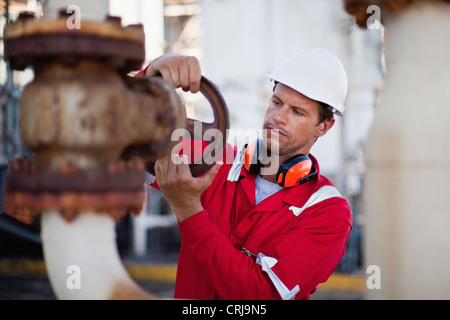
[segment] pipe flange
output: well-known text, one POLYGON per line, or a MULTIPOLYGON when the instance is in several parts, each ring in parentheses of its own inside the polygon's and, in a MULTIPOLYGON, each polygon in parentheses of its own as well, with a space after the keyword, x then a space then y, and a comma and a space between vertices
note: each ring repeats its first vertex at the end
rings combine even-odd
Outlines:
POLYGON ((81 59, 92 59, 100 61, 123 73, 139 69, 145 59, 145 35, 142 25, 130 25, 122 28, 120 18, 110 17, 105 22, 83 21, 80 29, 69 29, 67 25, 67 17, 63 16, 55 20, 39 20, 26 16, 21 16, 18 20, 5 27, 5 56, 9 61, 12 69, 21 70, 29 66, 37 67, 48 62, 58 62, 74 66, 81 59))
POLYGON ((145 199, 145 166, 142 160, 136 159, 128 161, 113 161, 104 169, 91 170, 87 171, 81 170, 71 163, 66 163, 60 166, 58 171, 54 172, 45 170, 40 170, 33 161, 20 159, 12 163, 6 177, 6 187, 4 200, 6 213, 29 225, 42 210, 59 210, 67 221, 71 221, 82 211, 108 212, 116 221, 120 221, 129 211, 135 215, 139 214, 145 199))
POLYGON ((141 160, 133 159, 126 162, 122 160, 110 162, 105 169, 82 170, 72 163, 68 162, 61 165, 57 171, 43 170, 38 170, 37 165, 30 160, 24 159, 19 159, 11 164, 11 168, 6 177, 6 187, 8 191, 21 191, 37 193, 41 190, 47 192, 99 192, 115 190, 137 190, 141 189, 144 182, 144 164, 141 160))

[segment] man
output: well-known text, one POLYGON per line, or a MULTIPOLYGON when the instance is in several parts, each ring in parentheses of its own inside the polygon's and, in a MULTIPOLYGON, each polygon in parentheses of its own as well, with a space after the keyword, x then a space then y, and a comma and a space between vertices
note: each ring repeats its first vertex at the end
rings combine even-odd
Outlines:
MULTIPOLYGON (((233 163, 216 163, 203 177, 192 177, 188 165, 183 161, 173 161, 170 156, 158 160, 155 167, 157 185, 171 206, 178 220, 182 237, 174 298, 201 299, 308 299, 319 283, 327 281, 343 255, 352 225, 351 213, 348 205, 326 177, 321 176, 317 161, 309 152, 316 140, 326 134, 335 124, 334 114, 342 115, 347 88, 347 79, 341 63, 333 54, 323 48, 296 53, 268 77, 276 82, 262 127, 267 130, 267 138, 260 143, 261 148, 272 149, 275 145, 279 152, 271 157, 278 157, 281 173, 262 174, 262 171, 251 172, 244 158, 249 148, 238 152, 233 163), (292 179, 298 175, 294 166, 289 165, 288 170, 281 171, 291 160, 299 158, 302 166, 306 163, 309 171, 297 179, 292 179), (288 176, 294 183, 286 184, 288 176), (299 155, 310 155, 306 159, 299 155)), ((199 92, 201 72, 198 60, 193 57, 170 55, 157 58, 145 71, 148 76, 160 71, 165 80, 186 91, 199 92)))

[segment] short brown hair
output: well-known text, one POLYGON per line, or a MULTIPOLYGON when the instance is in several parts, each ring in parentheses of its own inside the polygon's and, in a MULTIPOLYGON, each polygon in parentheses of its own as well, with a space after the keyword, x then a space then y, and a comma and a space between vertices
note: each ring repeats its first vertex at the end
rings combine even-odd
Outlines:
POLYGON ((331 106, 330 108, 327 104, 318 101, 319 105, 321 106, 319 110, 319 120, 318 125, 326 120, 330 120, 334 118, 334 113, 330 110, 331 106))

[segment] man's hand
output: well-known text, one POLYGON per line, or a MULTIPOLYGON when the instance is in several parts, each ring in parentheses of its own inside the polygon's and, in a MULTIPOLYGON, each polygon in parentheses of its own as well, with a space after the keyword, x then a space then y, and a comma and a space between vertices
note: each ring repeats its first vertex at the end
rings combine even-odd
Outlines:
POLYGON ((158 72, 160 72, 164 80, 172 84, 176 88, 180 87, 185 91, 189 91, 196 94, 200 88, 202 74, 199 62, 197 58, 192 56, 185 56, 173 54, 169 54, 156 58, 150 65, 145 74, 146 76, 150 76, 158 72))
POLYGON ((196 178, 192 176, 189 166, 187 163, 187 157, 174 154, 157 160, 155 164, 155 172, 159 187, 161 192, 164 196, 171 206, 177 218, 180 223, 190 217, 203 210, 200 200, 202 194, 211 184, 223 163, 219 162, 214 165, 201 177, 196 178))

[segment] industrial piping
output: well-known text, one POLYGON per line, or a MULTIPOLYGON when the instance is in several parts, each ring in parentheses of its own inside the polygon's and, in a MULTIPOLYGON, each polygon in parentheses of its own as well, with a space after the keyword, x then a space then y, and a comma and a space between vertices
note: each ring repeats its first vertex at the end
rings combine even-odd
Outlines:
POLYGON ((370 299, 450 299, 450 275, 448 268, 450 264, 450 202, 448 182, 450 178, 450 148, 448 129, 450 90, 450 41, 450 1, 397 0, 345 0, 347 12, 355 16, 359 25, 365 28, 369 15, 366 9, 373 4, 380 7, 380 17, 385 29, 385 50, 387 70, 382 98, 376 109, 373 123, 367 141, 366 162, 367 166, 364 187, 365 243, 365 270, 378 270, 370 276, 379 282, 376 287, 367 289, 366 297, 370 299))
POLYGON ((42 228, 41 235, 43 243, 43 250, 47 270, 52 287, 58 299, 93 299, 98 300, 113 299, 149 299, 156 298, 139 287, 128 274, 121 261, 117 249, 115 239, 115 221, 110 215, 91 212, 85 212, 72 222, 67 222, 57 211, 48 211, 42 214, 42 228))
MULTIPOLYGON (((92 1, 82 0, 68 2, 47 0, 44 4, 44 19, 38 21, 30 14, 22 14, 18 20, 5 28, 5 55, 13 69, 20 70, 32 65, 35 70, 35 79, 25 87, 20 100, 20 128, 23 142, 34 154, 34 159, 19 159, 10 164, 10 169, 6 177, 5 212, 25 223, 30 223, 41 213, 43 251, 49 279, 58 299, 152 299, 156 297, 141 289, 129 276, 120 260, 115 240, 115 224, 129 213, 139 214, 145 199, 145 170, 152 172, 155 159, 169 154, 178 141, 170 141, 174 129, 185 128, 192 134, 199 123, 203 132, 211 128, 219 130, 224 140, 215 139, 209 146, 215 149, 218 144, 226 145, 229 116, 225 101, 214 85, 203 77, 200 89, 212 106, 215 119, 213 123, 205 123, 186 118, 186 113, 173 87, 158 77, 134 78, 127 76, 128 72, 139 69, 144 61, 145 44, 142 24, 122 27, 120 18, 107 16, 108 1, 98 1, 98 6, 92 6, 92 1), (68 28, 66 5, 79 5, 83 14, 89 12, 91 19, 82 21, 80 29, 68 28)), ((213 164, 190 164, 193 175, 201 174, 213 164)))

